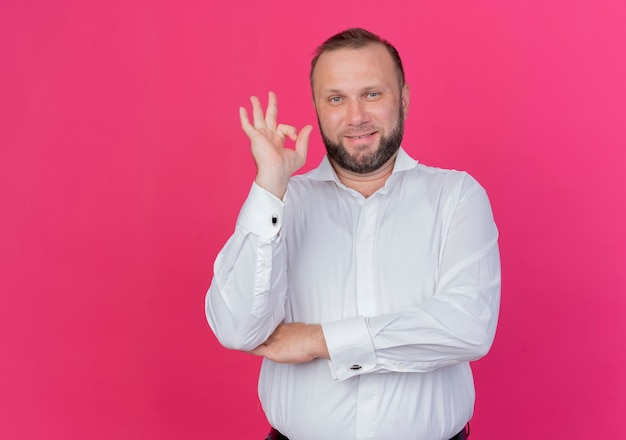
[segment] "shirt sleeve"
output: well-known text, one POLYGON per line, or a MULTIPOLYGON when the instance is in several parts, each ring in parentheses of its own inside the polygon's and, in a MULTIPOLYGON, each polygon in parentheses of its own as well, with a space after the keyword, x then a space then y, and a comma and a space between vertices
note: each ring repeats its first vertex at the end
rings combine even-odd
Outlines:
POLYGON ((213 279, 205 298, 205 310, 208 323, 222 345, 228 348, 247 351, 254 349, 268 338, 284 317, 284 305, 287 288, 286 254, 283 241, 280 235, 284 206, 283 202, 254 183, 239 215, 234 233, 219 253, 215 261, 213 279))
POLYGON ((498 233, 486 193, 474 180, 467 176, 462 192, 455 207, 443 248, 438 283, 434 295, 416 306, 398 312, 369 317, 362 316, 322 325, 329 351, 331 371, 335 378, 341 380, 357 375, 376 372, 424 372, 451 365, 478 359, 487 353, 494 339, 499 310, 501 277, 498 244, 498 233))

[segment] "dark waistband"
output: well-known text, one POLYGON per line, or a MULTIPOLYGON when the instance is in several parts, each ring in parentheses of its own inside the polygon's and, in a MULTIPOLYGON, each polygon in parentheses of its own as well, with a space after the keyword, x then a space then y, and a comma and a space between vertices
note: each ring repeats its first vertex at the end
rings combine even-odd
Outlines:
MULTIPOLYGON (((464 427, 465 428, 450 439, 451 440, 467 440, 469 436, 470 431, 469 427, 469 423, 464 427)), ((277 430, 272 428, 266 440, 290 440, 277 430)))

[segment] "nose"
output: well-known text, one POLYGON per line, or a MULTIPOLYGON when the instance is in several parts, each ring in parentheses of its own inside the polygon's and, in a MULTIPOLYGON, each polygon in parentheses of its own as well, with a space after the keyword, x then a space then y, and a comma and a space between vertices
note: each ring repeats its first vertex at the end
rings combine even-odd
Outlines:
POLYGON ((356 126, 362 125, 363 123, 367 122, 368 118, 368 114, 366 110, 365 104, 360 100, 350 100, 347 110, 347 122, 349 125, 356 126))

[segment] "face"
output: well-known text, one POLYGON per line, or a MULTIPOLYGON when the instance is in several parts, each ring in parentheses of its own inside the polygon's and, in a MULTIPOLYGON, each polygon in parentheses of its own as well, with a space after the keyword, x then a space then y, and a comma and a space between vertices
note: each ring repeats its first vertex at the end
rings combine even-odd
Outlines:
POLYGON ((346 170, 360 174, 367 174, 376 171, 391 159, 399 149, 403 134, 404 120, 407 114, 409 103, 409 89, 407 85, 400 88, 392 58, 385 47, 380 44, 372 44, 363 48, 355 49, 341 49, 324 53, 320 57, 313 73, 313 95, 321 132, 330 159, 337 165, 346 170))

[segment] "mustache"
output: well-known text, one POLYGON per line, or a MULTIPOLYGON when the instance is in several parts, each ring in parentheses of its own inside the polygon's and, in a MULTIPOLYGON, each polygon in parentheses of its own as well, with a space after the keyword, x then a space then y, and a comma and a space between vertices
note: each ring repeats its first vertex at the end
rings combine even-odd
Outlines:
POLYGON ((340 132, 340 136, 359 136, 369 134, 371 134, 379 131, 379 128, 371 126, 365 126, 363 127, 358 127, 344 130, 340 132))

